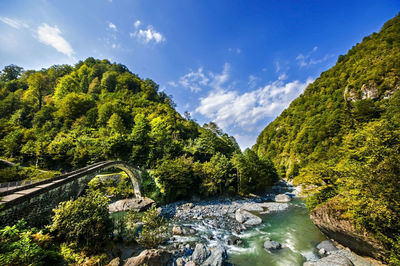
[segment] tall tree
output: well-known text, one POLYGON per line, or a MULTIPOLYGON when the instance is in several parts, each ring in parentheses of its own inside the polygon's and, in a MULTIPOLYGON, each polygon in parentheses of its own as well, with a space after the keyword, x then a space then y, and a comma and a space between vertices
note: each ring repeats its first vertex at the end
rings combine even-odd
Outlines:
POLYGON ((22 73, 23 72, 23 68, 15 65, 14 64, 10 64, 12 65, 5 66, 0 75, 0 80, 6 82, 18 79, 22 73))
POLYGON ((27 92, 26 90, 25 96, 28 100, 32 100, 38 103, 38 109, 41 109, 43 101, 43 97, 49 93, 50 92, 49 83, 49 78, 46 73, 39 72, 37 72, 29 76, 27 81, 29 86, 27 92))

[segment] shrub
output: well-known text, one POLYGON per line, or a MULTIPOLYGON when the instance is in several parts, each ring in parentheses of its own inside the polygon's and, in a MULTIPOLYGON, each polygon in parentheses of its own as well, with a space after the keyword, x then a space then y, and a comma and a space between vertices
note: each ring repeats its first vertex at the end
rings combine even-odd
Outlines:
POLYGON ((54 250, 54 246, 52 242, 52 238, 47 234, 44 234, 36 229, 26 227, 26 222, 22 219, 18 223, 12 226, 6 226, 0 230, 0 265, 53 265, 58 263, 61 259, 58 253, 54 250))
POLYGON ((106 254, 102 254, 93 256, 88 256, 78 248, 76 244, 72 243, 73 244, 68 244, 64 243, 62 244, 61 245, 61 254, 64 260, 70 265, 105 265, 107 260, 107 256, 106 254))
POLYGON ((159 215, 154 205, 150 209, 145 212, 142 218, 143 227, 141 232, 137 238, 137 242, 142 246, 148 248, 154 248, 165 241, 169 238, 169 231, 168 226, 165 220, 161 217, 159 215))
POLYGON ((109 216, 108 209, 108 204, 109 200, 98 192, 90 192, 90 193, 73 201, 72 200, 60 203, 58 207, 54 211, 53 222, 50 227, 50 230, 55 233, 58 238, 66 241, 69 243, 75 242, 83 246, 97 248, 110 237, 112 229, 112 222, 109 216))

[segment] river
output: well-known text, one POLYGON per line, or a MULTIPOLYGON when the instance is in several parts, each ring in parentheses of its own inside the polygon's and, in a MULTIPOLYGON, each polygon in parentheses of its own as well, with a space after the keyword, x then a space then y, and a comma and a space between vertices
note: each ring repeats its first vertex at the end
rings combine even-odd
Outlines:
MULTIPOLYGON (((174 234, 168 242, 167 249, 178 250, 184 254, 189 244, 192 251, 197 243, 202 243, 211 249, 219 246, 224 248, 228 254, 227 261, 234 265, 241 266, 259 265, 268 266, 283 265, 287 266, 302 265, 306 261, 318 259, 316 245, 326 239, 314 224, 310 220, 308 211, 300 198, 295 197, 288 203, 264 202, 268 197, 263 199, 225 199, 207 200, 191 203, 178 202, 168 205, 162 206, 163 214, 170 217, 169 221, 172 227, 179 227, 180 233, 174 234), (262 223, 256 226, 247 227, 235 221, 235 212, 238 208, 245 209, 257 207, 265 210, 252 213, 262 218, 262 223), (266 240, 276 241, 283 245, 281 249, 271 252, 264 249, 263 245, 266 240)), ((269 195, 269 199, 274 196, 276 192, 269 195)), ((114 217, 122 214, 114 213, 114 217)))
POLYGON ((312 260, 317 259, 317 251, 315 247, 318 243, 326 239, 310 220, 308 211, 300 199, 295 199, 290 203, 290 207, 285 211, 275 212, 261 216, 263 223, 259 226, 244 231, 241 236, 245 244, 244 248, 228 248, 229 262, 237 266, 262 265, 264 266, 269 265, 273 266, 278 265, 302 265, 307 260, 312 260), (274 252, 269 252, 263 249, 263 242, 268 239, 282 243, 282 249, 274 252))
MULTIPOLYGON (((212 258, 214 262, 209 265, 221 265, 223 260, 237 266, 275 266, 279 265, 290 266, 303 265, 304 262, 318 260, 321 256, 316 248, 317 244, 326 239, 309 218, 309 212, 299 196, 300 191, 298 187, 294 187, 283 181, 277 184, 273 186, 271 190, 262 196, 243 198, 238 197, 232 198, 220 198, 189 202, 183 201, 161 206, 159 209, 161 213, 168 221, 173 234, 167 242, 158 247, 173 252, 176 265, 182 265, 198 258, 198 250, 206 249, 210 254, 207 260, 212 258), (257 225, 250 225, 240 219, 237 215, 246 211, 251 216, 256 217, 257 225), (272 251, 264 250, 264 242, 269 240, 279 242, 282 248, 272 251), (276 195, 282 196, 282 192, 291 197, 290 202, 281 202, 276 195)), ((334 247, 335 259, 340 259, 357 266, 376 265, 344 249, 334 247)), ((125 247, 126 256, 122 255, 120 259, 126 259, 137 254, 133 254, 135 247, 125 247)), ((120 219, 125 214, 122 212, 112 214, 114 218, 120 219)), ((323 255, 323 257, 333 253, 323 255)))

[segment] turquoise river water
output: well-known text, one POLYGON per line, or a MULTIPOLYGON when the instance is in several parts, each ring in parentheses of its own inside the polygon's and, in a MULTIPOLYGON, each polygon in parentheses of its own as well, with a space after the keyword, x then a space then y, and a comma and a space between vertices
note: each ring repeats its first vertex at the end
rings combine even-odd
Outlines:
POLYGON ((301 265, 307 260, 316 258, 317 251, 315 247, 318 243, 326 239, 317 228, 310 220, 308 211, 300 199, 295 199, 290 203, 290 207, 285 211, 277 212, 262 216, 263 224, 255 228, 244 232, 242 237, 245 243, 244 248, 231 249, 229 252, 229 261, 233 264, 239 266, 271 266, 280 265, 284 266, 301 265), (263 249, 263 242, 268 239, 281 243, 283 248, 275 252, 269 252, 263 249))

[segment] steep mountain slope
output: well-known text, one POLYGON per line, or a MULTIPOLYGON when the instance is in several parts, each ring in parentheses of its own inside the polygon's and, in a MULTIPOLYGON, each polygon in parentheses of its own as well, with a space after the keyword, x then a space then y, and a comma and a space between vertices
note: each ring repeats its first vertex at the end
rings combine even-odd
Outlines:
POLYGON ((399 263, 400 217, 400 114, 400 75, 400 17, 399 15, 384 24, 379 33, 374 33, 352 48, 347 54, 339 57, 336 65, 324 73, 313 83, 277 118, 263 130, 253 148, 259 155, 267 156, 272 159, 282 177, 295 178, 296 182, 307 185, 309 194, 307 204, 310 209, 319 210, 328 202, 336 202, 328 206, 336 209, 330 212, 334 217, 351 221, 359 231, 369 233, 383 244, 386 251, 385 259, 394 264, 399 263))

